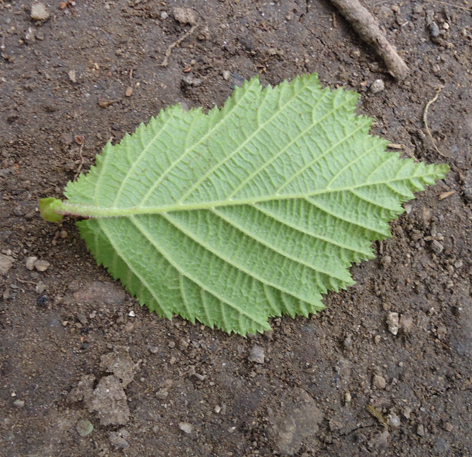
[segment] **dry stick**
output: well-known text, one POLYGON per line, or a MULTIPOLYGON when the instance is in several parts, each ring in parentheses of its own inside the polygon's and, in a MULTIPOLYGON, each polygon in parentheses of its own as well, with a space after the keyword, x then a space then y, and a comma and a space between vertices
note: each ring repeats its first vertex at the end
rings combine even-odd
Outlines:
POLYGON ((444 157, 448 157, 442 153, 438 148, 429 128, 427 119, 429 107, 438 99, 439 95, 443 88, 444 87, 440 87, 436 89, 436 93, 435 97, 428 102, 425 108, 423 116, 423 119, 425 126, 427 132, 432 141, 434 147, 439 154, 444 157))
POLYGON ((198 23, 195 25, 187 32, 181 37, 173 43, 168 47, 165 53, 165 57, 161 64, 159 64, 163 67, 167 67, 168 65, 168 60, 172 51, 172 49, 178 45, 195 31, 199 24, 198 23))
POLYGON ((403 60, 397 53, 393 46, 388 41, 385 35, 380 29, 376 23, 375 19, 366 8, 363 7, 358 0, 330 0, 351 25, 361 38, 365 42, 375 48, 377 52, 384 60, 390 74, 396 79, 401 80, 405 78, 409 71, 407 66, 403 60))

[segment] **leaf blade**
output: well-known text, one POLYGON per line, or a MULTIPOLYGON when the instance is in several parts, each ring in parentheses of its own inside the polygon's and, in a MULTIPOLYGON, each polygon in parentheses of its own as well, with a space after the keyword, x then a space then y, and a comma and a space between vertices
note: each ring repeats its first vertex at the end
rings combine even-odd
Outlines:
POLYGON ((389 222, 403 212, 401 203, 413 198, 413 193, 443 177, 447 171, 445 166, 423 165, 384 151, 387 141, 368 135, 371 119, 354 114, 358 95, 351 92, 320 88, 316 75, 308 75, 263 90, 256 77, 236 91, 220 111, 215 108, 205 115, 199 110, 184 112, 177 106, 169 108, 115 146, 107 145, 89 174, 68 185, 65 192, 69 202, 54 206, 59 214, 81 214, 98 219, 79 222, 81 233, 92 253, 142 304, 167 317, 177 314, 188 319, 245 335, 269 329, 268 317, 284 314, 305 316, 324 308, 320 298, 329 290, 338 290, 354 283, 348 269, 352 263, 373 257, 371 242, 390 236, 389 222))

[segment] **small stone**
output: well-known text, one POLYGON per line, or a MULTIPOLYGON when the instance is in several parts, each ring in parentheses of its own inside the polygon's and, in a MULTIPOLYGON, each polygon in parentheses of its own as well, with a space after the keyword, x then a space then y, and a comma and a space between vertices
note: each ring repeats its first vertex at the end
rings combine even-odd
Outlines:
POLYGON ((222 408, 218 405, 216 406, 215 406, 214 410, 216 414, 219 414, 221 412, 222 408))
POLYGON ((129 443, 124 439, 129 437, 129 432, 125 429, 123 428, 115 432, 110 432, 109 437, 111 444, 117 449, 125 449, 129 447, 129 443))
POLYGON ((25 34, 25 41, 29 43, 31 43, 35 41, 35 31, 33 27, 29 27, 25 34))
POLYGON ((444 246, 438 241, 437 240, 433 240, 431 243, 431 248, 436 254, 440 254, 443 252, 444 248, 444 246))
POLYGON ((164 20, 168 18, 168 13, 166 11, 162 11, 160 15, 161 19, 164 20))
POLYGON ((384 377, 380 375, 374 375, 373 380, 373 386, 378 389, 385 389, 386 385, 387 385, 386 381, 384 377))
POLYGON ((188 24, 192 26, 196 25, 197 21, 197 18, 195 13, 192 9, 188 8, 174 8, 173 13, 174 17, 179 23, 184 24, 182 25, 188 24))
POLYGON ((395 312, 389 312, 387 317, 387 321, 388 329, 393 335, 397 335, 399 328, 399 314, 395 312))
POLYGON ((392 260, 391 256, 388 255, 384 255, 381 260, 381 263, 384 268, 391 264, 392 260))
POLYGON ((410 409, 412 408, 406 407, 405 407, 402 414, 403 414, 403 415, 406 419, 410 419, 412 410, 410 409))
POLYGON ((164 400, 168 397, 169 393, 166 389, 159 389, 156 394, 156 397, 162 400, 164 400))
POLYGON ((87 325, 88 322, 86 317, 85 314, 81 313, 78 313, 77 316, 78 321, 83 325, 87 325))
POLYGON ((18 408, 23 408, 25 404, 25 401, 18 399, 13 402, 13 405, 18 408))
POLYGON ((424 427, 422 424, 418 424, 417 429, 417 435, 422 437, 425 436, 425 432, 424 427))
POLYGON ((352 350, 353 344, 352 337, 353 336, 349 335, 344 339, 343 344, 345 349, 349 351, 352 350))
POLYGON ((452 431, 454 427, 451 423, 447 422, 445 424, 444 422, 443 428, 448 432, 452 432, 452 431))
POLYGON ((265 358, 265 354, 264 349, 260 346, 254 346, 251 350, 248 359, 251 362, 262 364, 264 364, 265 358))
POLYGON ((36 260, 34 263, 34 267, 37 271, 42 272, 46 271, 49 268, 50 264, 50 263, 44 260, 36 260))
POLYGON ((178 343, 179 349, 182 351, 188 348, 189 344, 187 340, 183 338, 181 338, 178 343))
POLYGON ((376 94, 384 90, 385 89, 385 85, 383 80, 381 79, 377 79, 372 83, 370 87, 370 91, 371 93, 376 94))
POLYGON ((222 72, 222 75, 225 80, 229 81, 231 76, 231 72, 226 70, 222 72))
POLYGON ((39 281, 36 286, 36 291, 38 294, 42 294, 47 288, 47 286, 41 281, 39 281))
POLYGON ((413 317, 407 314, 402 314, 399 321, 399 326, 403 331, 405 333, 410 333, 413 325, 413 317))
POLYGON ((437 23, 433 21, 433 22, 430 23, 428 27, 429 31, 430 34, 432 38, 437 38, 440 34, 440 32, 439 27, 437 23))
POLYGON ((43 21, 47 20, 50 16, 50 14, 43 3, 37 2, 39 3, 34 3, 31 8, 31 18, 36 21, 43 21))
POLYGON ((34 269, 34 265, 38 258, 33 256, 31 257, 27 257, 26 260, 25 265, 26 263, 26 267, 28 270, 32 270, 34 269))
POLYGON ((187 422, 180 422, 179 425, 180 431, 181 429, 184 433, 188 434, 192 433, 193 429, 193 425, 187 422))
POLYGON ((345 395, 345 403, 346 405, 350 403, 352 401, 352 397, 350 393, 351 392, 346 392, 345 395))
POLYGON ((396 414, 393 413, 388 416, 388 423, 391 427, 395 429, 400 427, 401 424, 400 419, 396 414))
POLYGON ((78 432, 81 437, 84 437, 88 435, 93 431, 94 427, 92 423, 88 420, 86 419, 82 419, 77 422, 76 427, 77 432, 78 432))
POLYGON ((13 265, 14 261, 13 257, 6 255, 0 253, 0 276, 6 275, 9 271, 13 265))
POLYGON ((76 83, 77 82, 76 71, 74 70, 70 70, 68 73, 69 78, 72 83, 76 83))

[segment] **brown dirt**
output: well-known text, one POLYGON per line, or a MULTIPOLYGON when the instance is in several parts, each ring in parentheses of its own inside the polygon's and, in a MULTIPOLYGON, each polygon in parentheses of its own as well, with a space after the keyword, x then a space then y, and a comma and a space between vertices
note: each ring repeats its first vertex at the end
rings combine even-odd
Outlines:
POLYGON ((0 283, 0 442, 1 456, 266 456, 285 453, 300 456, 472 456, 472 299, 471 295, 472 159, 472 12, 465 2, 413 1, 389 2, 365 1, 411 68, 410 76, 399 85, 388 75, 384 65, 325 0, 160 2, 152 0, 82 1, 60 10, 58 0, 47 3, 50 19, 35 24, 24 2, 0 0, 0 243, 2 254, 15 261, 0 283), (318 72, 323 85, 348 87, 362 93, 358 111, 377 119, 372 132, 404 146, 404 154, 432 163, 448 162, 452 169, 448 177, 407 205, 407 213, 393 224, 393 238, 375 246, 378 259, 352 267, 357 286, 325 297, 326 311, 310 318, 275 318, 270 334, 245 339, 184 322, 179 317, 170 322, 144 310, 90 258, 71 219, 60 227, 40 220, 37 210, 38 197, 60 196, 65 184, 82 168, 86 171, 109 138, 115 142, 167 106, 179 102, 188 107, 221 105, 238 82, 260 73, 262 82, 275 84, 305 72, 318 72), (160 66, 168 46, 191 28, 174 20, 173 7, 193 7, 201 25, 171 52, 168 68, 160 66), (429 127, 444 157, 437 152, 425 129, 422 113, 440 85, 445 87, 429 109, 429 127), (388 313, 397 311, 407 323, 395 337, 387 328, 388 313), (26 259, 32 255, 51 264, 42 272, 26 269, 26 259), (75 427, 80 418, 92 422, 94 431, 82 438, 75 427), (374 95, 367 87, 377 79, 385 80, 385 89, 374 95), (131 96, 124 96, 129 86, 134 87, 131 96), (391 419, 387 431, 381 422, 391 419))

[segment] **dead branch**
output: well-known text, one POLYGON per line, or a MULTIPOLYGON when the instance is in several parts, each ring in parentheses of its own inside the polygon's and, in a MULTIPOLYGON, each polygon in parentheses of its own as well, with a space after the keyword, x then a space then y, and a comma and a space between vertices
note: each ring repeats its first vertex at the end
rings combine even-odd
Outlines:
POLYGON ((394 48, 388 41, 385 35, 378 26, 375 19, 366 8, 364 8, 358 0, 330 0, 334 5, 351 25, 363 41, 372 46, 383 59, 387 67, 390 74, 396 79, 401 80, 407 76, 409 70, 403 59, 399 56, 394 48))

